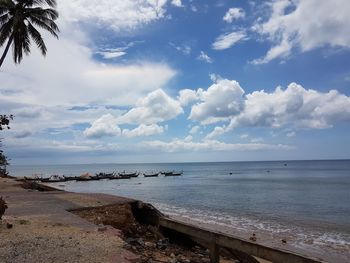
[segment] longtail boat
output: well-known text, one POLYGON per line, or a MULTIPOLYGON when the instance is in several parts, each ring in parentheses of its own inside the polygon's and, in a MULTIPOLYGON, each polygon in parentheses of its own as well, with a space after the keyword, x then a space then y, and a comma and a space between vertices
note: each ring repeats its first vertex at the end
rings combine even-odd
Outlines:
POLYGON ((156 177, 160 174, 158 173, 148 174, 144 173, 144 175, 143 173, 144 177, 156 177))

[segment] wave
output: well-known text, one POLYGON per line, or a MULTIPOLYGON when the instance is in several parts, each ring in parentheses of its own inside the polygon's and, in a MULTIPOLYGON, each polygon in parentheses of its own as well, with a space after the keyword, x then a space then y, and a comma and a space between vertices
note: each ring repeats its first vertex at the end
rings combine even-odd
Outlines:
POLYGON ((154 205, 165 214, 171 216, 209 227, 218 231, 242 237, 248 238, 252 233, 256 233, 269 243, 279 246, 281 239, 287 239, 289 248, 294 248, 298 251, 302 250, 313 251, 314 254, 322 254, 326 251, 331 254, 344 254, 344 251, 350 251, 350 233, 341 233, 333 231, 325 232, 315 229, 307 227, 302 227, 297 225, 285 224, 276 221, 272 221, 240 216, 235 216, 225 213, 210 211, 206 211, 198 209, 189 209, 182 207, 175 206, 162 203, 155 203, 154 205))

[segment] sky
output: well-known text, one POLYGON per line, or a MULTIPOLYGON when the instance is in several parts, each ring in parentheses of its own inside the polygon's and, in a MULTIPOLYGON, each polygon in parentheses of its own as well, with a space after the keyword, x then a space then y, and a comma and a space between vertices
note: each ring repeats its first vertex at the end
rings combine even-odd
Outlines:
POLYGON ((11 124, 11 129, 2 133, 4 149, 13 164, 117 163, 153 162, 244 161, 262 160, 349 159, 350 152, 350 0, 275 0, 271 1, 229 0, 58 0, 60 36, 58 40, 42 32, 48 48, 48 55, 43 58, 35 46, 21 64, 15 66, 10 54, 0 70, 0 109, 2 114, 14 114, 15 118, 11 124))

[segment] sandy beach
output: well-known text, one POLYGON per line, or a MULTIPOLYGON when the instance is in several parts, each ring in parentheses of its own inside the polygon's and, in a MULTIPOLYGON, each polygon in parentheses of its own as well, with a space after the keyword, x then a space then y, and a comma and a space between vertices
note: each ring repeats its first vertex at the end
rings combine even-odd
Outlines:
MULTIPOLYGON (((136 200, 103 194, 86 194, 61 191, 44 184, 23 183, 11 178, 0 178, 0 195, 6 200, 8 207, 1 223, 0 232, 0 251, 2 256, 2 262, 151 262, 177 262, 181 263, 198 262, 210 262, 209 250, 199 245, 190 245, 185 242, 171 242, 157 229, 149 225, 140 224, 136 219, 132 207, 136 200)), ((188 218, 173 218, 204 229, 224 233, 228 231, 222 227, 193 221, 188 218)), ((246 262, 232 258, 232 254, 224 251, 221 252, 220 262, 224 263, 235 262, 246 262)), ((255 261, 265 263, 270 261, 252 257, 249 262, 255 261)), ((266 238, 264 244, 276 247, 272 240, 266 238)), ((247 239, 247 233, 240 233, 241 237, 247 239)), ((288 249, 288 244, 284 244, 284 249, 288 249)), ((261 235, 256 238, 261 239, 261 235)))
MULTIPOLYGON (((149 228, 140 226, 133 217, 129 205, 136 200, 100 194, 78 194, 61 191, 39 191, 31 189, 23 189, 22 183, 8 178, 0 178, 0 196, 4 197, 8 206, 0 226, 0 246, 1 262, 111 262, 210 262, 208 251, 204 248, 197 246, 191 249, 180 245, 171 244, 149 228)), ((220 262, 228 263, 236 261, 222 258, 220 262)))

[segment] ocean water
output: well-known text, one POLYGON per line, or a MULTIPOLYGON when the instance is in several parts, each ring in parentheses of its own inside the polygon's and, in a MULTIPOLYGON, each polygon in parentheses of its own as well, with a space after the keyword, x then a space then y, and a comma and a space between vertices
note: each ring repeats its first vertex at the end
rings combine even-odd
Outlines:
POLYGON ((29 176, 34 173, 41 173, 47 175, 53 174, 78 175, 84 172, 137 171, 145 172, 175 170, 181 170, 185 173, 179 177, 166 177, 162 176, 151 178, 138 177, 127 180, 106 180, 86 182, 71 182, 52 184, 57 187, 68 191, 81 192, 96 192, 129 197, 152 203, 166 214, 213 227, 219 231, 229 232, 246 238, 256 232, 260 242, 294 251, 312 255, 332 262, 336 258, 338 262, 350 262, 350 160, 333 160, 331 161, 297 161, 251 162, 197 163, 147 164, 100 164, 78 165, 30 166, 9 166, 11 174, 18 176, 29 176), (281 245, 281 238, 287 239, 287 245, 281 245))

